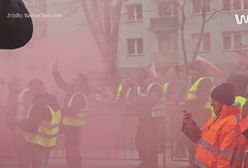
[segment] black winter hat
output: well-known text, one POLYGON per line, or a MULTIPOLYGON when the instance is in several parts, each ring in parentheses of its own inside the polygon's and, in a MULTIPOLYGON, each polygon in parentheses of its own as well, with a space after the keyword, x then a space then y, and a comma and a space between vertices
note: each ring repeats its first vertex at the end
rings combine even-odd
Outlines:
POLYGON ((223 83, 218 86, 217 86, 212 90, 211 94, 211 98, 215 100, 219 101, 228 106, 231 106, 235 101, 235 90, 234 86, 228 83, 223 83))

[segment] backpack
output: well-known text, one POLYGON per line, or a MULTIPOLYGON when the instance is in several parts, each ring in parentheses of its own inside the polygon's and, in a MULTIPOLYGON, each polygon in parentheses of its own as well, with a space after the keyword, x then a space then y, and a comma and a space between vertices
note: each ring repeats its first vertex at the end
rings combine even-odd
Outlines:
POLYGON ((31 18, 26 16, 29 16, 29 13, 24 4, 21 0, 1 0, 0 9, 0 49, 15 49, 19 48, 23 46, 32 38, 33 30, 33 26, 31 18))

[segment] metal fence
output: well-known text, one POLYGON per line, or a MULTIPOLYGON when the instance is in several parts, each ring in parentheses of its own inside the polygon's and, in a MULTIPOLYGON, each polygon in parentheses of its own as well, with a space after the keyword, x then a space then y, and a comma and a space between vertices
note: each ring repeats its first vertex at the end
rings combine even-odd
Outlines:
MULTIPOLYGON (((98 159, 121 160, 138 160, 138 155, 134 143, 135 133, 136 131, 137 119, 126 115, 125 111, 120 108, 115 107, 103 106, 98 107, 90 108, 87 114, 86 125, 83 131, 83 135, 81 145, 82 157, 85 159, 98 159)), ((59 158, 64 156, 63 143, 63 133, 60 137, 58 146, 51 152, 51 157, 55 158, 59 158)))
MULTIPOLYGON (((83 131, 83 135, 82 139, 81 146, 82 155, 83 159, 93 159, 116 160, 138 160, 138 153, 135 147, 135 137, 137 125, 137 117, 132 117, 128 115, 124 108, 117 107, 113 106, 94 106, 89 109, 87 115, 86 121, 86 125, 83 131)), ((162 160, 164 167, 166 167, 166 159, 170 159, 173 161, 188 161, 183 159, 182 160, 173 158, 171 154, 173 151, 174 142, 170 118, 166 117, 165 120, 166 139, 164 148, 161 152, 160 157, 162 160)), ((0 158, 14 157, 14 154, 10 136, 7 125, 0 121, 0 133, 1 137, 0 148, 0 158)), ((50 152, 50 157, 56 159, 63 159, 65 155, 64 148, 64 141, 63 132, 60 133, 58 140, 58 145, 50 152)))

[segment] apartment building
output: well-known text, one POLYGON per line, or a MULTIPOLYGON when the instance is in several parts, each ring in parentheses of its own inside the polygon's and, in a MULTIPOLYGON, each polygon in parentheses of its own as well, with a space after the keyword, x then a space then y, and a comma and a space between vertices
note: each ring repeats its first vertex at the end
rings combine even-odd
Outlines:
MULTIPOLYGON (((132 0, 127 2, 123 8, 120 29, 120 36, 118 52, 117 66, 120 68, 128 68, 147 67, 154 61, 158 66, 164 67, 174 65, 183 65, 183 59, 181 35, 180 30, 183 20, 180 8, 185 0, 178 0, 179 6, 171 0, 132 0)), ((197 42, 200 36, 200 31, 203 19, 202 18, 202 11, 206 11, 206 20, 210 18, 205 27, 200 46, 198 55, 216 64, 226 64, 235 62, 237 60, 236 55, 236 51, 248 45, 248 24, 237 24, 235 14, 240 20, 241 15, 248 16, 248 0, 188 0, 184 7, 185 21, 185 26, 184 30, 185 38, 185 47, 187 51, 188 60, 191 60, 195 50, 197 42)))

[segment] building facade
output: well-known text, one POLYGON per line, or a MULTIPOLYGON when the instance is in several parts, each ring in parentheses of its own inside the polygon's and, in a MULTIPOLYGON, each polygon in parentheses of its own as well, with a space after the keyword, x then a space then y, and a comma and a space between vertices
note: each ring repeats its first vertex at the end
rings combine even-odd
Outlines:
POLYGON ((121 19, 117 65, 120 68, 148 67, 154 62, 159 66, 171 66, 184 64, 181 35, 181 27, 184 20, 184 36, 185 45, 188 61, 192 60, 197 44, 199 37, 202 36, 202 40, 199 49, 198 56, 202 57, 216 64, 227 64, 236 62, 237 51, 244 48, 248 45, 248 25, 245 21, 248 22, 248 0, 194 0, 186 1, 183 14, 185 15, 185 20, 182 16, 182 8, 184 0, 178 0, 178 2, 167 0, 134 0, 127 1, 123 7, 121 19), (208 20, 202 35, 200 32, 203 19, 202 11, 206 12, 204 20, 208 20), (237 21, 241 22, 241 18, 245 23, 239 24, 237 21))

